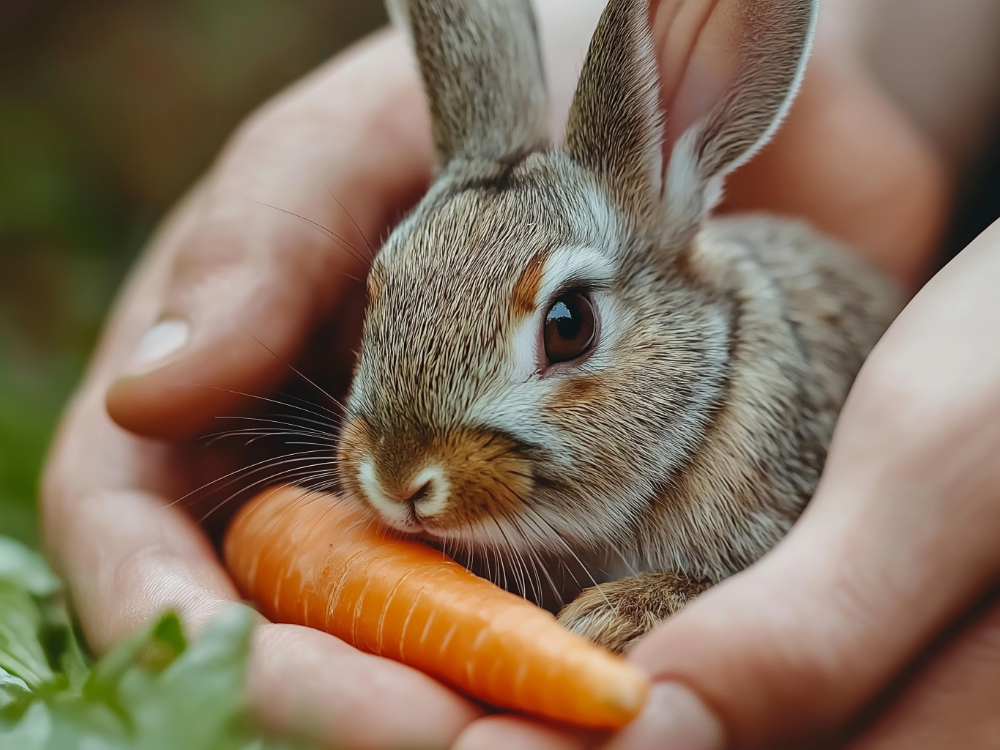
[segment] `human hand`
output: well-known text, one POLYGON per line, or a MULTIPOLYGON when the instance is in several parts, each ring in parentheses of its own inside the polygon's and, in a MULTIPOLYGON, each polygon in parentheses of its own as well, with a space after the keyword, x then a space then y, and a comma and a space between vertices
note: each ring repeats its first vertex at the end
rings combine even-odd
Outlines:
POLYGON ((492 717, 473 724, 455 745, 463 750, 507 747, 513 736, 524 750, 602 747, 617 750, 660 747, 696 749, 784 747, 811 739, 854 750, 993 747, 1000 730, 1000 594, 1000 463, 1000 352, 995 343, 1000 314, 1000 221, 978 239, 919 293, 870 356, 841 415, 820 487, 800 521, 776 549, 751 568, 711 590, 639 643, 629 658, 649 671, 658 682, 644 716, 607 745, 603 737, 566 735, 519 719, 492 717))
MULTIPOLYGON (((98 652, 167 606, 176 606, 195 628, 238 597, 205 536, 175 502, 202 483, 207 449, 186 442, 207 430, 216 416, 238 413, 249 398, 279 384, 321 324, 350 310, 367 262, 335 248, 337 243, 307 222, 311 220, 363 249, 361 234, 376 238, 428 183, 431 166, 429 129, 418 84, 400 39, 385 34, 330 64, 262 110, 243 127, 210 173, 166 223, 121 297, 87 377, 65 416, 47 468, 42 496, 43 527, 51 557, 67 579, 87 637, 98 652), (349 207, 358 229, 337 204, 338 198, 349 207)), ((941 217, 940 180, 931 157, 900 159, 893 149, 901 143, 920 152, 919 140, 898 121, 885 128, 883 150, 859 149, 858 131, 835 127, 822 153, 805 149, 795 133, 829 126, 830 109, 802 106, 761 162, 776 164, 759 183, 770 191, 734 195, 734 205, 794 210, 787 197, 813 196, 800 207, 823 227, 852 241, 905 278, 922 266, 941 217), (846 186, 833 180, 829 170, 851 164, 870 179, 846 186), (860 199, 875 207, 861 218, 847 222, 860 199), (778 189, 784 179, 802 192, 778 189)), ((409 669, 357 653, 323 633, 267 624, 259 630, 252 666, 253 699, 265 718, 276 725, 320 720, 315 733, 353 745, 446 744, 480 712, 456 695, 409 669)), ((564 110, 589 29, 583 20, 603 4, 550 0, 539 4, 555 104, 564 110)), ((350 364, 351 330, 344 324, 323 344, 345 375, 350 364)), ((838 91, 850 102, 850 77, 838 91)))

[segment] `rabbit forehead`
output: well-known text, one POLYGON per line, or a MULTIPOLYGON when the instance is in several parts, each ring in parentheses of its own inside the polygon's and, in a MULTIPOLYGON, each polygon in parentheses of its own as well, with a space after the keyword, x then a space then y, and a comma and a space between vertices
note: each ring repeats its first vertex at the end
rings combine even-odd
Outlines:
POLYGON ((613 241, 618 222, 605 191, 590 173, 581 168, 560 151, 530 153, 506 163, 486 162, 456 162, 436 181, 418 207, 393 233, 376 262, 390 265, 403 255, 403 262, 437 266, 442 263, 488 262, 490 269, 509 270, 510 264, 521 265, 533 256, 532 247, 554 248, 562 244, 613 241))
POLYGON ((372 271, 369 308, 351 406, 390 426, 410 423, 436 429, 451 427, 473 418, 474 404, 497 386, 508 386, 514 373, 524 369, 510 361, 512 354, 524 347, 511 347, 536 309, 572 271, 607 276, 613 272, 619 220, 598 191, 582 180, 535 181, 529 171, 508 188, 465 186, 453 180, 448 191, 437 185, 427 199, 387 242, 372 271))

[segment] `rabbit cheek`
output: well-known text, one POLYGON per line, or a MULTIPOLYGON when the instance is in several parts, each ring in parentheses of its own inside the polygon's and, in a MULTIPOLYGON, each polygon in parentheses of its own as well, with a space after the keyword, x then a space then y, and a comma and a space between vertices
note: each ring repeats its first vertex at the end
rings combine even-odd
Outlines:
POLYGON ((337 452, 338 471, 342 487, 353 498, 367 498, 360 481, 361 467, 366 458, 372 454, 375 441, 374 434, 368 422, 362 417, 355 417, 344 424, 340 437, 337 452))
POLYGON ((554 398, 552 404, 553 409, 564 413, 571 410, 576 411, 598 413, 607 402, 608 398, 607 384, 602 384, 602 378, 592 375, 567 379, 561 386, 554 398))
POLYGON ((460 429, 450 432, 434 443, 433 452, 448 476, 450 487, 449 505, 425 524, 428 530, 453 531, 471 530, 485 523, 491 525, 497 520, 509 519, 518 513, 533 487, 531 463, 521 455, 516 444, 508 438, 488 430, 460 429))

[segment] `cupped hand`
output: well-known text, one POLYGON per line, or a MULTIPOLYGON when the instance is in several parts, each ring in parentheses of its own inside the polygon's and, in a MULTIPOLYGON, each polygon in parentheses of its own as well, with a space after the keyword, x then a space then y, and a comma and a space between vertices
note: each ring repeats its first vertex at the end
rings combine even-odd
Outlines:
POLYGON ((994 747, 1000 730, 1000 543, 1000 419, 1000 350, 995 344, 1000 315, 1000 221, 981 236, 917 295, 870 356, 841 415, 820 487, 800 521, 778 547, 754 566, 711 590, 639 643, 629 658, 653 674, 656 683, 646 712, 617 738, 572 735, 511 718, 488 718, 473 724, 456 743, 463 750, 505 747, 513 736, 524 750, 679 748, 690 750, 816 746, 871 750, 994 747))
MULTIPOLYGON (((329 330, 329 340, 317 343, 346 374, 350 365, 351 327, 344 322, 356 304, 368 248, 420 194, 432 175, 429 127, 417 78, 402 39, 386 32, 345 54, 277 98, 244 123, 216 164, 164 224, 126 285, 84 381, 63 420, 46 469, 41 499, 43 529, 51 559, 66 578, 89 643, 99 652, 166 607, 176 607, 195 630, 238 597, 203 529, 178 501, 203 483, 205 462, 221 472, 207 448, 190 440, 210 430, 218 416, 233 415, 280 384, 318 331, 329 330)), ((817 57, 816 71, 783 134, 734 184, 731 206, 803 213, 906 281, 920 278, 944 215, 942 170, 920 140, 864 76, 833 50, 817 57), (837 120, 844 107, 854 107, 862 119, 846 124, 837 120), (869 144, 872 132, 883 140, 878 148, 869 144), (811 147, 822 133, 824 149, 811 147)), ((446 746, 480 715, 480 709, 413 670, 354 651, 333 637, 301 628, 265 624, 257 632, 251 670, 253 699, 265 720, 277 726, 304 726, 326 741, 369 747, 446 746)), ((565 114, 581 57, 602 2, 547 0, 538 3, 557 122, 565 114)))

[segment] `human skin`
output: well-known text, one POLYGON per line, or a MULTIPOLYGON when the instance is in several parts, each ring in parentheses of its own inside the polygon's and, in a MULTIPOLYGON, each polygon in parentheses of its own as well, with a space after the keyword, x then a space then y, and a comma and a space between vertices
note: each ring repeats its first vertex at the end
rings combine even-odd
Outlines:
MULTIPOLYGON (((334 249, 328 237, 283 211, 306 217, 344 237, 359 237, 334 195, 346 205, 363 234, 378 238, 417 199, 431 177, 432 150, 421 91, 402 40, 384 32, 333 61, 256 113, 240 129, 212 169, 167 219, 122 292, 90 369, 65 414, 45 474, 40 509, 49 557, 65 576, 89 643, 98 653, 169 605, 195 630, 239 597, 199 526, 173 502, 201 483, 188 441, 209 429, 218 415, 235 414, 248 404, 239 393, 261 394, 287 377, 285 361, 295 361, 319 325, 336 314, 364 275, 364 263, 334 249), (167 354, 163 338, 146 334, 158 321, 176 321, 174 343, 180 346, 167 354), (136 362, 136 350, 162 358, 136 362)), ((798 104, 775 142, 733 180, 726 209, 766 209, 806 216, 914 288, 925 276, 947 212, 948 171, 933 148, 871 77, 834 17, 822 34, 798 104)), ((503 746, 510 730, 573 744, 575 738, 500 718, 480 719, 483 711, 413 670, 354 651, 331 636, 291 626, 265 624, 257 631, 250 673, 254 703, 268 724, 305 725, 321 739, 350 746, 503 746)), ((761 614, 760 595, 794 559, 788 592, 811 593, 811 602, 841 580, 830 576, 845 541, 829 532, 808 537, 808 528, 826 527, 815 508, 856 509, 837 528, 858 544, 867 543, 856 565, 878 572, 879 552, 919 543, 922 528, 901 527, 879 500, 878 482, 901 470, 879 446, 852 453, 851 424, 857 435, 874 416, 863 405, 880 401, 860 390, 852 397, 815 507, 773 557, 720 587, 649 639, 633 657, 682 686, 669 689, 692 716, 712 692, 711 675, 741 663, 749 676, 757 665, 776 680, 775 660, 756 660, 753 640, 735 640, 715 656, 706 637, 698 649, 691 642, 741 602, 748 632, 773 637, 784 632, 761 614), (873 483, 852 500, 850 481, 866 465, 873 483), (691 652, 683 664, 662 660, 680 643, 691 652), (863 511, 885 510, 885 526, 866 524, 863 511), (707 664, 703 683, 689 676, 707 664), (826 554, 804 554, 823 543, 826 554)), ((933 601, 932 624, 897 631, 903 645, 874 664, 864 688, 837 702, 839 710, 815 717, 820 692, 809 707, 788 681, 797 715, 811 717, 803 732, 848 717, 904 666, 931 632, 955 617, 988 575, 949 565, 948 555, 911 569, 922 576, 947 569, 954 599, 933 601)), ((581 53, 601 3, 551 0, 539 3, 557 122, 567 107, 581 53)), ((849 639, 868 635, 861 626, 844 629, 844 639, 810 628, 823 611, 801 613, 787 600, 803 635, 797 642, 804 658, 832 644, 848 653, 869 654, 849 639)), ((775 700, 771 715, 747 710, 746 727, 725 716, 725 732, 752 739, 786 731, 775 700)), ((912 426, 888 436, 897 456, 922 456, 923 443, 937 432, 912 426)), ((879 396, 888 376, 869 366, 859 386, 879 396)), ((933 663, 912 684, 920 704, 920 685, 933 697, 937 678, 933 663)), ((345 359, 352 341, 335 339, 327 345, 345 359)), ((928 493, 926 516, 946 505, 928 493)), ((706 713, 701 728, 716 731, 719 723, 706 713)), ((944 653, 943 673, 962 660, 944 653)), ((894 355, 883 355, 881 372, 891 372, 894 355)))

